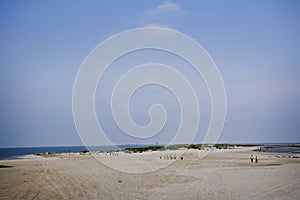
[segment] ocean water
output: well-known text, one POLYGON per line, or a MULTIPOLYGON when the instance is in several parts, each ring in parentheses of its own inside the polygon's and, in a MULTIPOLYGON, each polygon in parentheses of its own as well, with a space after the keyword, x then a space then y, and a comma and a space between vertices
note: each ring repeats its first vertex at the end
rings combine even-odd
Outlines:
POLYGON ((7 159, 9 159, 25 155, 30 154, 44 153, 46 152, 51 153, 55 153, 74 152, 79 152, 85 150, 86 150, 86 148, 82 146, 69 146, 67 147, 29 147, 11 148, 0 148, 0 160, 7 159))
POLYGON ((264 152, 275 153, 300 153, 300 147, 298 146, 282 145, 275 145, 271 146, 272 145, 268 146, 272 148, 266 148, 264 149, 263 147, 262 151, 264 152))
POLYGON ((21 156, 31 154, 39 154, 37 153, 43 154, 46 152, 53 154, 56 153, 73 153, 82 151, 86 150, 93 151, 101 151, 118 150, 122 150, 128 148, 133 148, 149 146, 150 145, 121 145, 119 146, 91 146, 87 147, 83 146, 68 146, 48 147, 28 147, 8 148, 0 148, 0 160, 8 159, 12 159, 21 156))

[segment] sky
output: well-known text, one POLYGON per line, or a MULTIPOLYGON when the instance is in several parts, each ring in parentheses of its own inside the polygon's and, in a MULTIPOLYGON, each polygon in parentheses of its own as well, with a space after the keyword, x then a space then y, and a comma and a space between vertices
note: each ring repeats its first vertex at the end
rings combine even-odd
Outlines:
MULTIPOLYGON (((133 0, 115 1, 73 1, 1 0, 0 5, 0 111, 0 147, 82 145, 81 140, 74 123, 72 111, 72 92, 77 73, 84 60, 99 43, 116 34, 130 29, 146 27, 161 27, 168 28, 181 32, 197 41, 208 53, 218 68, 223 79, 227 98, 227 110, 225 123, 218 142, 231 143, 300 142, 300 6, 300 2, 291 0, 285 1, 278 0, 226 1, 144 1, 133 0)), ((117 60, 105 74, 99 83, 95 97, 97 116, 105 131, 110 133, 109 138, 114 144, 143 143, 167 143, 180 123, 180 110, 175 96, 169 91, 156 85, 148 85, 136 91, 132 97, 129 108, 132 118, 137 124, 145 126, 149 123, 148 109, 154 104, 159 103, 165 106, 166 113, 170 113, 161 134, 148 140, 135 139, 122 133, 113 120, 109 105, 111 93, 115 83, 123 73, 129 70, 135 65, 154 61, 168 64, 185 75, 195 89, 201 113, 198 132, 193 143, 201 143, 208 127, 211 114, 210 97, 202 78, 195 75, 191 66, 173 55, 153 50, 145 50, 140 52, 134 52, 117 60)))

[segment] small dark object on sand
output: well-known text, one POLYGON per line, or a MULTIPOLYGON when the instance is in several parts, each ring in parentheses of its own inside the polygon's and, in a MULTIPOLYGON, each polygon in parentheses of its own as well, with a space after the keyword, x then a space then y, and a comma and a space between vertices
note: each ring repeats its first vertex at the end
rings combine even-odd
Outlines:
POLYGON ((10 168, 14 166, 3 165, 0 165, 0 168, 10 168))

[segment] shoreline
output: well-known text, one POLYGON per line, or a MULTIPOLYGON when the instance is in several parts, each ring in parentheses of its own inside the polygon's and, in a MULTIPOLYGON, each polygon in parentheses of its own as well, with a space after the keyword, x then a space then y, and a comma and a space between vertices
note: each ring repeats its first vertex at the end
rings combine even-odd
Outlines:
MULTIPOLYGON (((269 143, 271 144, 266 143, 265 145, 247 144, 226 144, 228 149, 249 148, 257 148, 252 151, 260 151, 268 153, 285 153, 293 155, 294 154, 300 154, 300 144, 296 143, 277 143, 279 144, 269 143), (291 151, 287 152, 281 150, 275 151, 279 148, 285 148, 291 151), (290 149, 297 148, 295 152, 290 149)), ((0 148, 0 149, 33 149, 37 148, 41 150, 40 151, 28 153, 18 153, 21 155, 3 156, 0 160, 9 160, 21 158, 27 155, 34 155, 43 154, 47 152, 52 155, 54 154, 69 153, 79 153, 88 148, 81 146, 58 146, 56 147, 32 147, 4 148, 0 148), (80 151, 72 150, 67 150, 74 147, 78 149, 78 148, 82 149, 80 151), (61 148, 59 152, 54 148, 61 148), (49 151, 49 149, 53 148, 53 151, 49 151), (45 149, 44 151, 41 149, 45 149)), ((122 145, 128 148, 121 149, 94 150, 88 152, 94 153, 111 152, 115 151, 118 152, 125 152, 129 153, 127 149, 137 150, 131 153, 139 153, 139 149, 151 148, 150 149, 158 146, 152 145, 133 145, 132 149, 127 147, 130 145, 122 145)), ((166 149, 162 150, 171 150, 184 149, 182 148, 188 149, 189 144, 177 144, 166 147, 160 146, 166 149)), ((217 149, 212 145, 206 145, 199 146, 205 149, 198 149, 201 150, 208 150, 217 149)), ((106 148, 109 146, 93 146, 92 149, 101 149, 106 148)), ((147 152, 147 150, 143 150, 142 152, 147 152)), ((225 145, 223 144, 216 144, 219 145, 225 145)), ((160 149, 154 150, 159 151, 160 149)))
POLYGON ((106 157, 112 157, 114 152, 119 155, 128 156, 144 156, 156 154, 159 159, 159 155, 164 154, 172 154, 176 153, 179 155, 183 154, 188 154, 190 153, 195 155, 197 154, 201 155, 202 154, 206 156, 212 153, 216 154, 223 153, 243 153, 252 154, 258 154, 270 157, 283 158, 289 158, 300 159, 300 153, 273 152, 257 151, 258 146, 254 146, 252 147, 238 147, 230 149, 206 149, 202 150, 192 149, 171 149, 152 151, 147 151, 135 153, 129 153, 123 150, 118 151, 102 151, 104 152, 94 151, 85 153, 77 152, 66 152, 49 154, 49 157, 47 157, 43 154, 38 155, 36 154, 29 154, 13 157, 14 158, 0 160, 0 163, 10 162, 22 160, 40 160, 40 159, 44 160, 56 158, 61 158, 74 157, 78 158, 85 157, 101 156, 106 157), (111 152, 111 155, 108 154, 111 152))

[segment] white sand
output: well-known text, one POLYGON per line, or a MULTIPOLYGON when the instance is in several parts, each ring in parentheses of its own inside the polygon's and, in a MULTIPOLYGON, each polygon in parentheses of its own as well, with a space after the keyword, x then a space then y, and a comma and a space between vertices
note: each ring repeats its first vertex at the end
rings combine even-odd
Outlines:
MULTIPOLYGON (((290 158, 284 154, 271 154, 259 152, 254 152, 249 149, 242 148, 231 150, 215 150, 203 158, 199 158, 199 150, 188 150, 184 155, 184 160, 178 159, 181 150, 169 152, 178 154, 176 162, 159 158, 160 154, 164 154, 168 152, 150 152, 139 154, 129 154, 121 153, 117 156, 96 155, 96 159, 90 155, 63 154, 48 158, 33 156, 26 156, 21 159, 0 161, 0 165, 9 165, 13 168, 0 168, 0 199, 300 199, 300 158, 290 158), (146 173, 127 173, 110 168, 100 163, 97 159, 101 159, 107 164, 126 171, 147 171, 163 167, 162 169, 146 173), (259 155, 259 163, 250 163, 249 158, 250 154, 259 155)), ((202 155, 206 151, 200 151, 202 155)))

